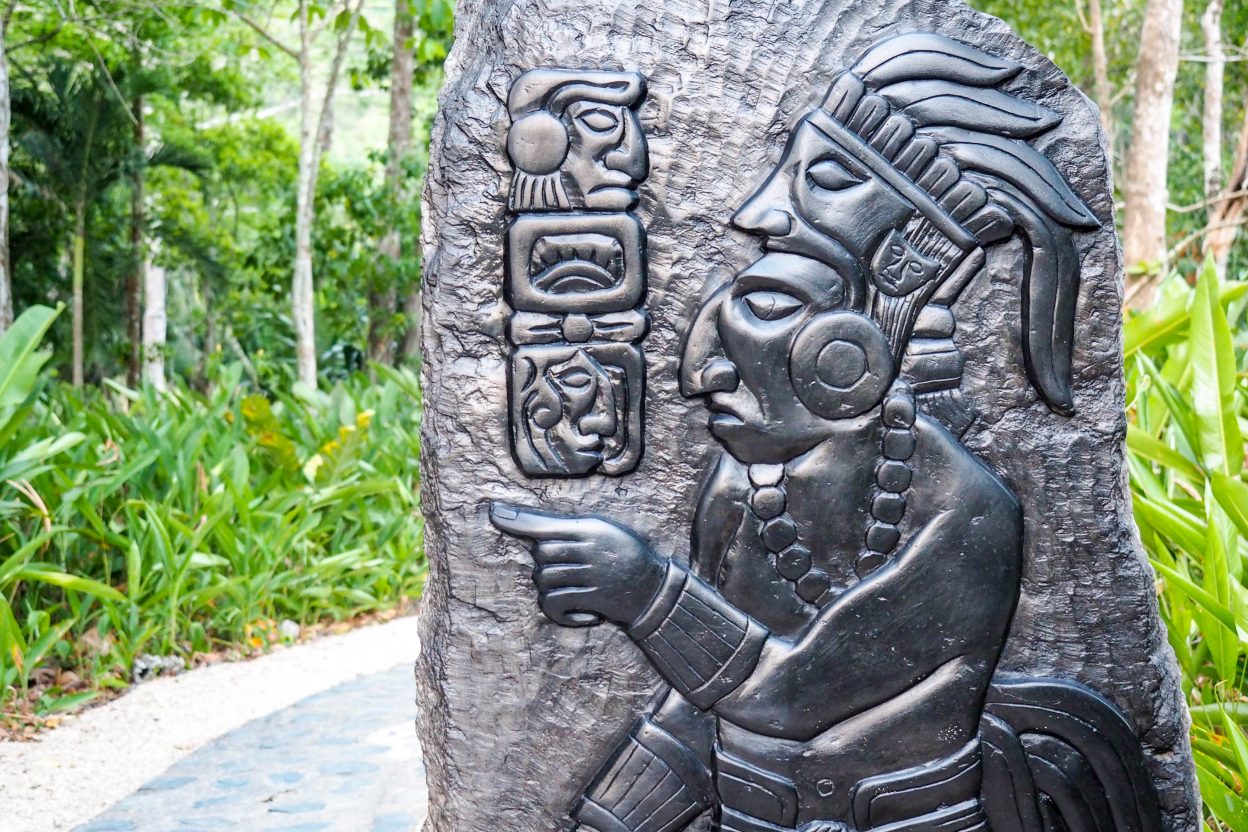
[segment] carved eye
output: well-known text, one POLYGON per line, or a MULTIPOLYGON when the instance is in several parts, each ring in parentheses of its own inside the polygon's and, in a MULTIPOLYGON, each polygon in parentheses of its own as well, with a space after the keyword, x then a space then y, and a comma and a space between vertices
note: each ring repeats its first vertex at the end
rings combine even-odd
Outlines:
POLYGON ((560 382, 569 387, 579 389, 586 387, 591 383, 592 377, 587 371, 579 369, 572 369, 559 375, 560 382))
POLYGON ((618 117, 607 109, 595 108, 587 111, 578 116, 578 120, 592 131, 600 133, 606 133, 615 130, 619 123, 618 117))
POLYGON ((789 316, 802 309, 804 305, 802 301, 788 294, 772 291, 755 291, 744 295, 743 299, 755 316, 766 321, 775 321, 789 316))
POLYGON ((831 159, 825 159, 810 166, 807 171, 807 179, 815 186, 825 190, 837 191, 846 189, 862 182, 859 178, 835 161, 831 159))

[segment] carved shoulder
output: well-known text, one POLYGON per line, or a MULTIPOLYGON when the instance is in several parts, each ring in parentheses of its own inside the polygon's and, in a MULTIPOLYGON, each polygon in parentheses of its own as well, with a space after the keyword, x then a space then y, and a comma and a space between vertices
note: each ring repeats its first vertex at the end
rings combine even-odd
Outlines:
POLYGON ((690 555, 691 567, 700 577, 713 583, 724 555, 739 527, 749 492, 748 472, 746 467, 725 453, 703 486, 692 525, 690 555))

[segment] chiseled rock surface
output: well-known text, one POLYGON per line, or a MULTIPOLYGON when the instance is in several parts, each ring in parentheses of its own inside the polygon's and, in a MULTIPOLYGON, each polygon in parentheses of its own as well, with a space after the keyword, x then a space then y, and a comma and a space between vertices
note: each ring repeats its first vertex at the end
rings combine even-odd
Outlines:
POLYGON ((543 832, 562 827, 569 805, 658 687, 658 678, 618 628, 565 629, 539 614, 527 549, 493 530, 486 514, 490 499, 607 514, 633 526, 665 554, 685 552, 700 477, 717 451, 705 433, 705 412, 677 391, 676 368, 682 336, 703 293, 757 256, 757 241, 729 227, 728 217, 775 164, 793 122, 820 101, 832 76, 887 33, 922 30, 944 34, 1026 65, 1013 90, 1064 115, 1063 126, 1038 143, 1105 226, 1077 239, 1084 260, 1075 349, 1075 416, 1067 420, 1048 411, 1025 378, 1019 336, 1019 250, 1002 246, 958 303, 958 341, 968 361, 964 389, 980 412, 964 443, 1008 482, 1026 506, 1026 567, 1022 596, 1000 669, 1078 680, 1105 694, 1131 718, 1146 748, 1169 830, 1194 830, 1200 821, 1178 674, 1156 615, 1154 579, 1133 532, 1124 464, 1120 325, 1121 265, 1113 232, 1110 176, 1097 119, 1089 103, 1054 66, 997 20, 953 0, 593 0, 465 0, 460 6, 456 47, 447 65, 425 199, 425 353, 424 502, 431 573, 422 619, 419 720, 430 787, 429 830, 543 832), (649 143, 650 169, 636 212, 649 234, 646 451, 638 471, 620 479, 526 480, 508 453, 502 247, 510 164, 505 153, 508 89, 521 72, 539 66, 640 70, 650 82, 640 119, 649 143))

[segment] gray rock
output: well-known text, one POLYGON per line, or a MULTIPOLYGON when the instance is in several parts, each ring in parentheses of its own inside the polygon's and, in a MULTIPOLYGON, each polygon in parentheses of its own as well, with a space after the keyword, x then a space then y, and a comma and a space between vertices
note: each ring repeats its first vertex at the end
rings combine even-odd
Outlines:
POLYGON ((821 102, 831 80, 881 37, 908 31, 938 32, 1025 66, 1009 91, 1061 114, 1061 125, 1035 142, 1102 223, 1101 230, 1075 236, 1082 264, 1073 353, 1075 415, 1065 419, 1046 407, 1024 370, 1020 333, 1021 250, 1016 242, 989 249, 987 266, 956 303, 956 343, 967 361, 962 390, 978 414, 962 439, 965 446, 1002 477, 1023 504, 1025 523, 1022 592, 998 671, 1079 681, 1111 699, 1140 736, 1167 830, 1195 830, 1201 822, 1179 675, 1157 617, 1154 578, 1133 531, 1125 465, 1120 316, 1122 281, 1104 140, 1093 107, 1052 64, 999 22, 954 0, 726 0, 462 0, 435 128, 425 200, 423 503, 431 574, 422 611, 422 656, 418 667, 419 725, 430 789, 429 832, 492 830, 540 832, 569 827, 568 811, 663 683, 639 650, 618 627, 564 628, 540 614, 529 549, 492 528, 487 511, 491 500, 605 515, 631 526, 664 556, 687 557, 693 508, 719 449, 707 434, 704 406, 681 396, 676 379, 682 341, 700 301, 758 256, 758 239, 729 226, 730 217, 774 167, 797 119, 821 102), (509 454, 507 307, 503 300, 504 246, 512 165, 506 152, 509 89, 520 74, 537 67, 636 70, 649 81, 638 115, 649 145, 650 168, 634 212, 647 230, 650 332, 646 340, 645 451, 636 470, 622 477, 529 478, 509 454))

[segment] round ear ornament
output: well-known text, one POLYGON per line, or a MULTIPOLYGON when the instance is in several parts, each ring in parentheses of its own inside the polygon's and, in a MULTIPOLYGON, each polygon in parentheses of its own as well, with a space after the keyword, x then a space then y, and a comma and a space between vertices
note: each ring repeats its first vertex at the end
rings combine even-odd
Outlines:
POLYGON ((569 145, 566 129, 560 119, 547 111, 538 111, 527 115, 514 122, 509 132, 507 143, 508 154, 516 168, 533 175, 542 176, 557 172, 567 156, 569 145))
POLYGON ((805 325, 796 338, 788 360, 796 392, 803 404, 816 414, 827 419, 853 418, 867 412, 880 403, 891 385, 895 374, 895 362, 887 338, 875 323, 863 315, 847 311, 833 311, 818 315, 805 325))

